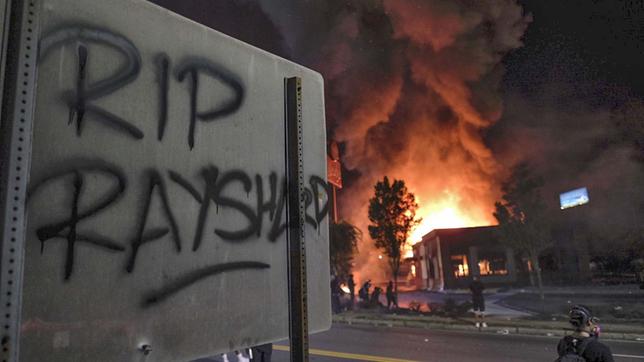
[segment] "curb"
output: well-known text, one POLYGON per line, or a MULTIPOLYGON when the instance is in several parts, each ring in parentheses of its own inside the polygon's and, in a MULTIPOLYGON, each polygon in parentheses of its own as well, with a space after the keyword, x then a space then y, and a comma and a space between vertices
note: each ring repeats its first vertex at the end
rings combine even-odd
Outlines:
MULTIPOLYGON (((465 324, 455 319, 452 323, 431 321, 396 319, 397 318, 385 319, 355 318, 338 315, 333 315, 333 322, 338 324, 370 326, 379 327, 406 327, 432 330, 448 330, 476 332, 477 329, 469 323, 465 324)), ((486 329, 478 330, 480 333, 492 334, 537 336, 554 337, 562 337, 568 334, 565 330, 560 329, 532 328, 524 326, 500 326, 491 326, 486 329)), ((601 339, 614 340, 644 342, 644 333, 602 332, 601 339)))

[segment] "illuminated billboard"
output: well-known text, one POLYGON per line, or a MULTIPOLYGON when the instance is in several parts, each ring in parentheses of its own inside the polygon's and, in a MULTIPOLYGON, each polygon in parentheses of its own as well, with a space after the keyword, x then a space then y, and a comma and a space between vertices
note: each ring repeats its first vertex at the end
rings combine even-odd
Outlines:
POLYGON ((562 210, 565 209, 578 206, 589 203, 589 198, 587 189, 585 188, 580 188, 560 194, 560 207, 562 210))

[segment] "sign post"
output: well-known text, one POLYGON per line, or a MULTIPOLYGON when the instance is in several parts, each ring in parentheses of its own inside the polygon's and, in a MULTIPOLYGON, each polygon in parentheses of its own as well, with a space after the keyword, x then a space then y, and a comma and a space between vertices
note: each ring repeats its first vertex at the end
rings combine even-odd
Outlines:
POLYGON ((287 144, 287 182, 289 186, 288 200, 288 234, 287 239, 289 258, 289 297, 290 311, 289 315, 290 323, 289 337, 291 346, 291 362, 308 362, 308 336, 306 250, 304 239, 305 202, 303 167, 302 106, 302 83, 300 78, 295 77, 286 79, 286 122, 287 144))
POLYGON ((2 21, 2 51, 0 61, 2 96, 0 103, 2 110, 0 118, 0 246, 0 307, 2 319, 1 340, 1 353, 3 361, 18 361, 20 343, 21 313, 23 280, 22 275, 24 261, 25 217, 25 203, 30 164, 32 119, 34 110, 33 106, 36 78, 37 41, 34 35, 40 30, 35 0, 6 0, 0 1, 2 21))

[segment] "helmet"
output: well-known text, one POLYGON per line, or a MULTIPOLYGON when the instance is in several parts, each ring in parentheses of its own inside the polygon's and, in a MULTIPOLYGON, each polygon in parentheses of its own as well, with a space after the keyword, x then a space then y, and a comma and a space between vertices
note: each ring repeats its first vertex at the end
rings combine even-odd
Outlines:
POLYGON ((597 323, 598 319, 592 316, 592 313, 589 308, 583 305, 574 305, 569 312, 569 323, 573 325, 574 327, 578 328, 582 328, 586 326, 590 322, 597 323))

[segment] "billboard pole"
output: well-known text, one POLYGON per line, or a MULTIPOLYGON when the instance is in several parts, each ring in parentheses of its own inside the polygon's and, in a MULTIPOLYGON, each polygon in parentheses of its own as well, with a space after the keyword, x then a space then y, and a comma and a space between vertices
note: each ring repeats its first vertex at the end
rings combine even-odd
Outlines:
POLYGON ((308 325, 307 302, 306 261, 306 252, 304 236, 305 205, 304 194, 302 117, 302 87, 301 78, 297 77, 285 79, 286 97, 286 170, 288 190, 287 205, 287 238, 289 286, 289 325, 290 353, 292 362, 308 362, 308 325))

